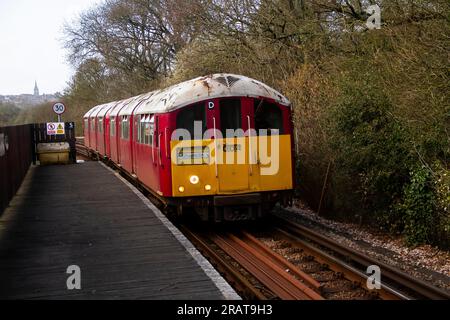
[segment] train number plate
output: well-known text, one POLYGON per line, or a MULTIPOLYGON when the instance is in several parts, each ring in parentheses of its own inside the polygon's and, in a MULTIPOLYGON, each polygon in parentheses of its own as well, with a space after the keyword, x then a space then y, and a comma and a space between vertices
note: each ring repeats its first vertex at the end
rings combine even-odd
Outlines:
POLYGON ((180 148, 177 148, 176 152, 177 156, 177 165, 190 165, 209 164, 210 160, 210 152, 209 147, 184 147, 180 148))
POLYGON ((240 144, 224 144, 223 147, 223 152, 237 152, 242 150, 240 149, 242 149, 240 144))

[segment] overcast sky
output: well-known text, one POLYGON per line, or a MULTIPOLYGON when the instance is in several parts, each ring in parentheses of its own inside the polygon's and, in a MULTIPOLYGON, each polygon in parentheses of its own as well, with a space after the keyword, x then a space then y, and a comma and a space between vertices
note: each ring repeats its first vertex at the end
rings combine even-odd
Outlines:
POLYGON ((66 60, 67 53, 63 48, 61 41, 63 25, 65 21, 69 22, 76 18, 80 12, 93 6, 102 0, 0 0, 0 95, 32 93, 36 79, 41 93, 55 93, 64 89, 74 72, 66 60))

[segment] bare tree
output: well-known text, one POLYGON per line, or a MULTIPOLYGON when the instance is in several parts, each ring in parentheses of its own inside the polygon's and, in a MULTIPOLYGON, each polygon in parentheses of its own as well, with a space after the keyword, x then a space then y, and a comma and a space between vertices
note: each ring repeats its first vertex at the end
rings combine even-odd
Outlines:
POLYGON ((154 80, 169 74, 173 67, 176 53, 191 40, 197 31, 196 26, 190 19, 192 10, 196 10, 198 1, 164 0, 108 0, 100 6, 84 13, 80 17, 77 25, 66 25, 65 29, 66 41, 66 46, 71 52, 69 59, 73 64, 77 65, 89 58, 94 58, 104 63, 108 69, 122 72, 126 75, 133 75, 134 78, 142 80, 154 80))

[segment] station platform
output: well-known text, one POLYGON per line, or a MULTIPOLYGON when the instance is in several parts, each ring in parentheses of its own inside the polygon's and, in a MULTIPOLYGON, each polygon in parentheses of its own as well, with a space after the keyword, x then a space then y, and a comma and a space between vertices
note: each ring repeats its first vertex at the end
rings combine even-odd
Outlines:
POLYGON ((153 204, 115 172, 98 162, 87 162, 83 164, 61 166, 31 167, 18 193, 0 218, 0 299, 141 299, 168 300, 179 299, 186 300, 239 299, 238 295, 214 269, 211 265, 153 204), (77 283, 72 276, 76 276, 76 272, 67 273, 69 266, 78 266, 81 289, 68 289, 68 283, 77 283))

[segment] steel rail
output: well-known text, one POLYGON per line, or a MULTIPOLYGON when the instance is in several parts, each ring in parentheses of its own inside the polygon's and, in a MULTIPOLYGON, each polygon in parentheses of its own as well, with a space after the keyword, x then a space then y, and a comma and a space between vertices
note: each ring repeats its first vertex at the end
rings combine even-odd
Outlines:
POLYGON ((241 265, 245 269, 262 283, 270 290, 274 292, 280 299, 291 300, 319 300, 323 298, 303 283, 288 273, 273 261, 264 255, 259 251, 234 235, 230 234, 221 235, 217 234, 212 234, 211 240, 241 265))
POLYGON ((298 224, 282 218, 276 218, 279 227, 283 230, 287 231, 291 234, 305 238, 338 254, 345 257, 347 259, 365 267, 366 268, 373 265, 379 266, 382 272, 382 277, 390 280, 394 283, 414 292, 425 298, 437 300, 446 300, 450 299, 450 294, 444 290, 436 287, 422 280, 413 277, 385 263, 373 258, 367 256, 349 247, 339 243, 325 236, 298 224))
POLYGON ((221 274, 225 276, 230 283, 236 287, 237 291, 241 292, 246 299, 253 300, 255 299, 260 300, 267 300, 266 296, 258 289, 254 286, 230 264, 216 253, 205 240, 185 226, 181 225, 179 228, 182 232, 189 240, 195 244, 196 248, 200 250, 203 254, 209 258, 211 263, 218 269, 221 274))
POLYGON ((85 145, 78 142, 76 142, 76 153, 84 157, 89 158, 89 151, 87 147, 85 145))
POLYGON ((242 232, 242 234, 247 243, 251 245, 261 252, 262 254, 271 259, 284 270, 288 270, 289 273, 291 273, 316 291, 316 292, 320 293, 321 289, 321 284, 313 278, 304 272, 300 270, 294 265, 280 255, 273 251, 256 238, 250 234, 246 232, 242 232))
MULTIPOLYGON (((368 275, 365 274, 344 262, 313 246, 302 240, 296 236, 278 228, 274 228, 290 242, 294 243, 296 247, 301 248, 306 253, 312 256, 320 263, 324 264, 331 270, 345 276, 345 278, 362 287, 367 283, 368 275)), ((394 289, 389 287, 384 284, 381 284, 381 289, 376 291, 370 291, 370 293, 375 293, 376 296, 384 300, 409 300, 410 298, 394 289)))

